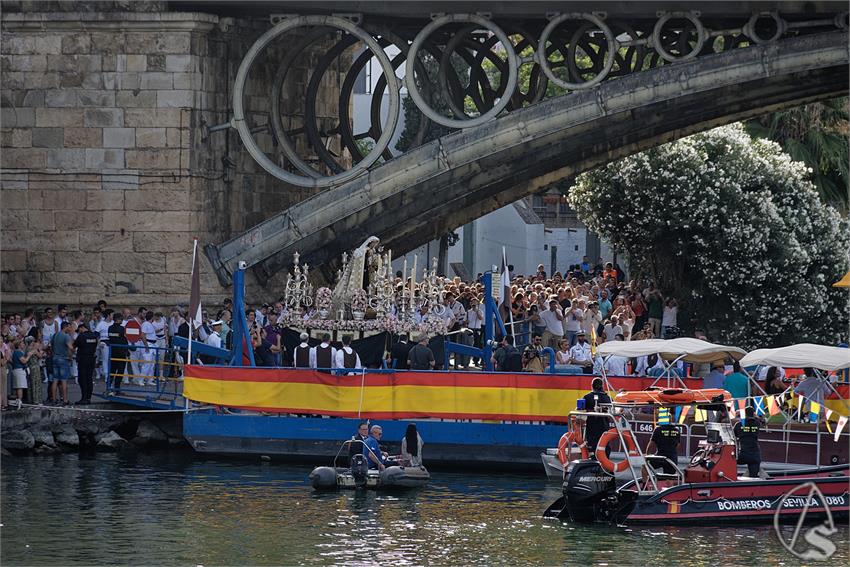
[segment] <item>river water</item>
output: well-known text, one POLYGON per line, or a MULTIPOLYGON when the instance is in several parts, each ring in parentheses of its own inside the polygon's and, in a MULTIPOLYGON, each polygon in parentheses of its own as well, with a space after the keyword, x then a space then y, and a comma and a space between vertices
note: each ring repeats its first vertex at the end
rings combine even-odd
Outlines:
MULTIPOLYGON (((2 517, 0 561, 4 565, 191 565, 276 564, 295 565, 368 564, 511 565, 524 564, 637 565, 798 564, 780 545, 772 526, 736 529, 583 527, 542 519, 540 514, 559 494, 559 485, 545 482, 544 475, 522 476, 434 472, 431 486, 414 493, 389 495, 366 492, 315 493, 306 481, 310 468, 279 464, 199 459, 186 453, 158 453, 127 456, 104 454, 87 457, 72 454, 2 459, 2 517)), ((847 565, 850 560, 846 545, 841 545, 828 564, 847 565)))

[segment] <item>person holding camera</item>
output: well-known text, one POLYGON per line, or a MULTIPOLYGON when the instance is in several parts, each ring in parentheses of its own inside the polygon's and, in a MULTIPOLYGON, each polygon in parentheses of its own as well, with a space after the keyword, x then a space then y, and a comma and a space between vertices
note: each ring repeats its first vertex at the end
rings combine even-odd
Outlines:
POLYGON ((523 352, 523 369, 525 372, 544 373, 544 366, 542 356, 543 352, 542 337, 537 334, 533 335, 531 344, 527 345, 523 352))

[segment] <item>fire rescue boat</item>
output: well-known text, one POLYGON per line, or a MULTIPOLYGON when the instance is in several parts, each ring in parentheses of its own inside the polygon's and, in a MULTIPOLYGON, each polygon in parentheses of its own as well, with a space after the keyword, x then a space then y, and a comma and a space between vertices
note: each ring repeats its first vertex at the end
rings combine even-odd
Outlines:
MULTIPOLYGON (((584 523, 645 524, 713 524, 797 521, 803 516, 807 522, 823 520, 830 516, 833 521, 846 521, 850 510, 850 465, 844 464, 778 472, 766 477, 752 478, 739 475, 737 465, 737 447, 732 425, 726 416, 722 422, 707 424, 707 435, 683 471, 665 457, 644 454, 634 437, 627 419, 646 407, 671 406, 670 396, 637 392, 620 392, 610 406, 595 412, 575 411, 570 413, 572 431, 580 435, 576 426, 591 416, 608 418, 611 425, 598 444, 592 457, 586 453, 569 463, 563 480, 563 495, 547 509, 544 515, 584 523), (618 461, 605 454, 606 445, 617 442, 624 448, 624 458, 618 461), (672 465, 675 473, 659 472, 656 468, 663 464, 672 465), (626 472, 632 476, 628 481, 621 478, 626 472)), ((717 411, 723 416, 728 391, 694 390, 675 394, 680 403, 691 400, 695 408, 717 411)))

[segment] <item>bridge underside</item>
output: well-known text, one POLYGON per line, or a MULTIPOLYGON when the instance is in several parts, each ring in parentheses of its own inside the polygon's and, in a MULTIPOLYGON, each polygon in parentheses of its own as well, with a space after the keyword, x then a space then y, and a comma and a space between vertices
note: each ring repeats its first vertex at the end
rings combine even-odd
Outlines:
POLYGON ((208 246, 207 251, 222 283, 227 283, 238 261, 253 265, 260 282, 290 265, 292 254, 297 251, 305 261, 331 275, 337 268, 334 263, 341 253, 373 234, 399 254, 557 181, 643 150, 704 130, 779 109, 846 94, 849 87, 847 33, 831 32, 782 41, 777 45, 751 47, 647 71, 604 83, 592 90, 573 93, 518 110, 489 123, 445 136, 399 157, 342 186, 320 193, 220 246, 208 246))

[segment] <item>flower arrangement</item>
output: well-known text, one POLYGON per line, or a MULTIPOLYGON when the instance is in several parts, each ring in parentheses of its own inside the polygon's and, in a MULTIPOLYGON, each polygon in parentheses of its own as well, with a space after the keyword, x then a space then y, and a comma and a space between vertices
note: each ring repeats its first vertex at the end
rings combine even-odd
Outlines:
POLYGON ((332 290, 327 287, 319 287, 316 293, 316 297, 315 304, 317 309, 322 310, 330 310, 332 303, 332 290))
POLYGON ((359 289, 354 292, 351 303, 351 308, 353 312, 365 312, 368 306, 368 299, 366 291, 362 289, 359 289))

